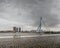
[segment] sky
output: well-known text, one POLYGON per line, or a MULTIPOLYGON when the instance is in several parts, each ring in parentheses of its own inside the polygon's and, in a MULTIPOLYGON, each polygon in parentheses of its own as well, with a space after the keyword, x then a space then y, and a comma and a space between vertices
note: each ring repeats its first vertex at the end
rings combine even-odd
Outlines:
POLYGON ((39 26, 39 22, 40 22, 40 17, 44 18, 42 19, 44 23, 42 23, 42 28, 44 29, 44 28, 49 28, 49 30, 54 30, 55 31, 56 30, 56 31, 59 31, 60 28, 60 0, 0 0, 0 30, 9 30, 12 29, 12 27, 16 26, 16 27, 21 27, 22 28, 22 30, 33 30, 33 29, 36 29, 39 26), (44 24, 45 23, 45 24, 44 24))

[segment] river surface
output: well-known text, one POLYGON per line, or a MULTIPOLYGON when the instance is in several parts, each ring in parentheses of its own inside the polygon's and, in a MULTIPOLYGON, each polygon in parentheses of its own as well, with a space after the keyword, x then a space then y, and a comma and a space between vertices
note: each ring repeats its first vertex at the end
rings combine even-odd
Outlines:
POLYGON ((33 33, 0 33, 0 47, 1 45, 5 46, 5 48, 11 48, 9 47, 13 48, 12 46, 16 46, 14 48, 60 48, 60 34, 47 34, 33 33), (6 46, 7 46, 8 47, 6 47, 6 46))

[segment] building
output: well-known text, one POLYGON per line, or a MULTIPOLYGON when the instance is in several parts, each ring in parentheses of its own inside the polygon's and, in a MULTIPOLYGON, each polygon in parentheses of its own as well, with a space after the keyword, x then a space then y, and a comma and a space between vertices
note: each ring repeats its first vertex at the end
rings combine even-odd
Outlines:
POLYGON ((13 27, 13 32, 16 32, 16 27, 13 27))
POLYGON ((21 28, 19 27, 20 28, 16 27, 13 27, 13 32, 21 32, 21 28))
POLYGON ((20 26, 18 32, 21 32, 21 29, 20 26))

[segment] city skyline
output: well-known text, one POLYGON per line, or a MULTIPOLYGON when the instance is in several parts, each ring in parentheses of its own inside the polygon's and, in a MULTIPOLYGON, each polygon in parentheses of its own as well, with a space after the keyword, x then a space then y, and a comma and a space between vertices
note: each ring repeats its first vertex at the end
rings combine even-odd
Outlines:
MULTIPOLYGON (((46 24, 47 25, 49 26, 47 28, 50 28, 50 30, 54 30, 55 32, 55 30, 59 31, 60 29, 60 8, 59 10, 60 6, 60 0, 0 0, 0 30, 9 30, 13 28, 11 27, 18 26, 16 27, 21 27, 23 31, 24 30, 29 30, 36 29, 38 27, 40 20, 40 16, 42 16, 44 21, 46 24)), ((42 28, 44 29, 45 28, 47 27, 46 26, 42 24, 44 26, 42 28)))

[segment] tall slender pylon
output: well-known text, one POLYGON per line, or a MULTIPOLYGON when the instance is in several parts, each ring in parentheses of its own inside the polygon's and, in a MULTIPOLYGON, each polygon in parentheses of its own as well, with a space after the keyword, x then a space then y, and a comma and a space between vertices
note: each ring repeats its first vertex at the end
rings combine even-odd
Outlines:
POLYGON ((37 29, 37 32, 41 32, 42 30, 41 31, 42 21, 42 17, 40 17, 40 23, 37 29))

